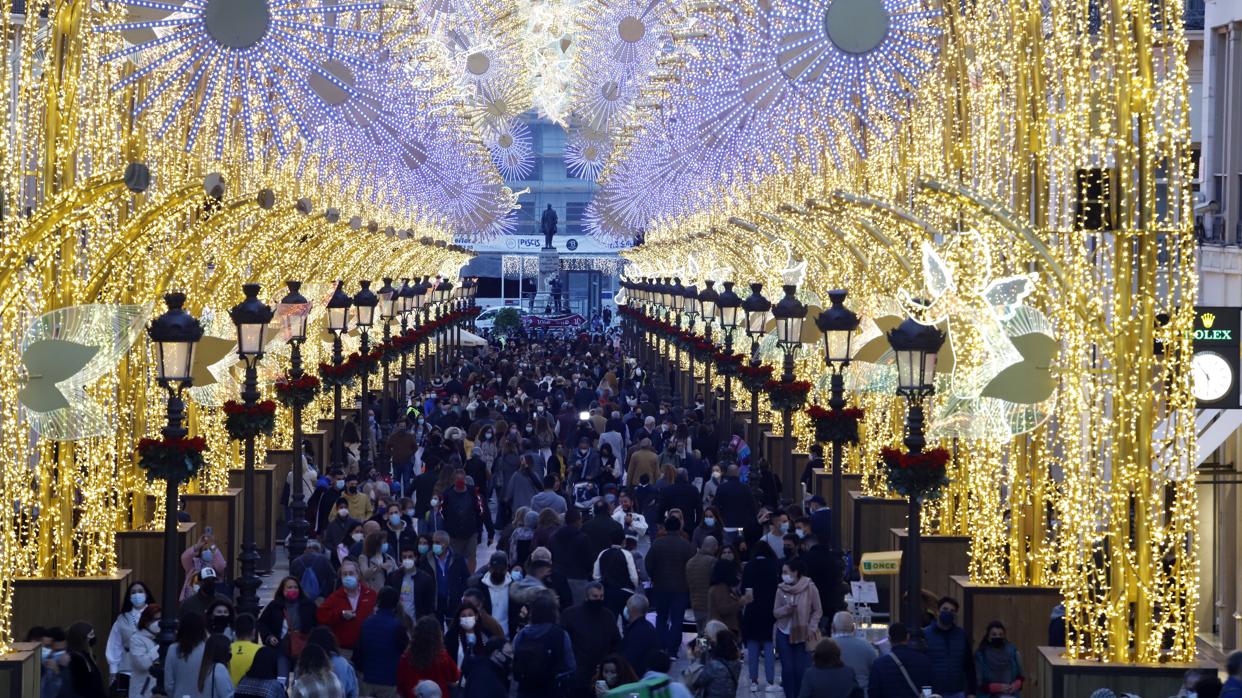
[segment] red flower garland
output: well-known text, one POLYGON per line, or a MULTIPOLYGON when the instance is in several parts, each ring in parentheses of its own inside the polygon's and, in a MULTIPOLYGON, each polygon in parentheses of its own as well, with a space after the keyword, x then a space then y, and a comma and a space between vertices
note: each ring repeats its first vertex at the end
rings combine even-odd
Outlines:
POLYGON ((770 381, 774 370, 772 366, 764 364, 754 366, 743 364, 738 368, 738 373, 744 386, 750 391, 755 392, 763 388, 770 381))
POLYGON ((838 410, 826 409, 817 404, 813 404, 805 410, 813 422, 815 427, 816 441, 838 444, 856 444, 859 440, 858 424, 864 415, 864 410, 857 408, 845 408, 838 410))
POLYGON ((287 376, 277 380, 274 385, 275 392, 277 400, 288 407, 303 407, 311 403, 321 387, 321 381, 312 375, 306 374, 296 379, 290 381, 287 376))
POLYGON ((917 454, 910 454, 894 448, 881 448, 881 458, 884 464, 890 489, 905 497, 923 500, 938 498, 943 487, 949 484, 946 467, 951 455, 946 449, 940 448, 934 449, 917 454))
POLYGON ((178 482, 192 478, 204 464, 203 454, 207 449, 207 441, 202 437, 183 437, 167 439, 142 438, 138 443, 136 450, 139 456, 138 467, 144 471, 149 482, 160 480, 178 482))
POLYGON ((225 427, 231 439, 240 440, 256 437, 262 434, 271 434, 275 425, 276 403, 270 399, 252 405, 248 405, 231 400, 224 403, 222 410, 225 415, 225 427))
POLYGON ((763 387, 768 394, 773 408, 780 410, 800 408, 805 402, 813 386, 810 382, 796 380, 787 382, 774 380, 768 380, 763 387))

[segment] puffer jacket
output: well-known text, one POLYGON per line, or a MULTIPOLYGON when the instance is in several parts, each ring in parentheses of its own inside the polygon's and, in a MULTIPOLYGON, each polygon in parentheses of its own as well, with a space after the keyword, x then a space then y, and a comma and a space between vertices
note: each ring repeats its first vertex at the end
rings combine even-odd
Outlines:
POLYGON ((704 698, 735 698, 738 691, 738 684, 741 672, 741 662, 736 660, 728 661, 712 657, 703 667, 691 687, 695 691, 695 695, 704 698))

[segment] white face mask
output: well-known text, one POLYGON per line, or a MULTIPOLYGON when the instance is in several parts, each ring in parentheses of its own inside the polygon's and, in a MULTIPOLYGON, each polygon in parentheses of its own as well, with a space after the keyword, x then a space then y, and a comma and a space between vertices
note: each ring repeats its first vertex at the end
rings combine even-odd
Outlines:
POLYGON ((401 563, 403 568, 406 570, 410 570, 414 569, 416 563, 415 559, 411 558, 404 558, 401 563))
POLYGON ((433 508, 438 507, 440 503, 439 499, 433 497, 430 501, 430 506, 433 508))
POLYGON ((338 509, 338 517, 346 520, 349 516, 349 511, 347 508, 338 509))
POLYGON ((473 616, 468 616, 460 618, 460 623, 461 627, 465 630, 472 630, 476 624, 477 618, 473 616))
POLYGON ((364 539, 364 535, 360 533, 356 533, 351 536, 351 538, 356 542, 360 542, 364 539))
POLYGON ((788 585, 792 585, 795 581, 794 576, 789 574, 782 574, 782 581, 788 585))

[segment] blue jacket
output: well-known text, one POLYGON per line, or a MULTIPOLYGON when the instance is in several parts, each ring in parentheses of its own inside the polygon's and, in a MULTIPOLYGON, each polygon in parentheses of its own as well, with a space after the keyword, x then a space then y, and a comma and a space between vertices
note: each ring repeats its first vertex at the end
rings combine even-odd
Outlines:
POLYGON ((924 628, 927 655, 932 662, 935 673, 933 685, 934 692, 942 694, 961 692, 973 693, 975 674, 973 667, 973 655, 968 637, 964 629, 955 625, 947 629, 943 629, 935 622, 924 628))
POLYGON ((367 683, 385 686, 396 686, 396 669, 398 661, 408 642, 407 634, 402 623, 394 611, 378 609, 363 622, 358 641, 354 648, 353 661, 367 683))
POLYGON ((1242 698, 1242 679, 1235 677, 1229 677, 1223 685, 1222 691, 1219 698, 1242 698))
POLYGON ((906 645, 898 645, 893 648, 892 652, 879 658, 874 662, 869 679, 868 698, 909 698, 912 694, 909 684, 891 655, 895 654, 899 658, 916 690, 920 690, 924 686, 933 685, 934 671, 931 660, 923 653, 906 645))

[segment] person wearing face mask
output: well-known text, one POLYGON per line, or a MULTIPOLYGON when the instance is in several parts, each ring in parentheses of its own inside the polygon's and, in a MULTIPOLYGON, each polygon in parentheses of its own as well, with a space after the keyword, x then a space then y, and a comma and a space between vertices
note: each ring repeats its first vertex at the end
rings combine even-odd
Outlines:
POLYGON ((960 608, 956 599, 947 596, 940 599, 937 604, 939 610, 937 621, 923 628, 927 655, 935 668, 935 677, 932 683, 933 690, 946 698, 963 698, 974 693, 975 673, 969 639, 965 630, 956 624, 956 616, 960 608))
POLYGON ((705 538, 709 536, 715 537, 717 541, 725 541, 725 533, 723 523, 718 509, 712 506, 707 506, 704 511, 702 520, 699 526, 696 527, 690 541, 697 546, 701 546, 705 538))
POLYGON ((206 616, 208 627, 208 631, 212 634, 221 634, 227 636, 231 642, 234 638, 234 632, 232 627, 235 615, 235 610, 231 600, 227 599, 216 599, 208 605, 206 616))
POLYGON ((723 465, 717 464, 712 467, 708 478, 703 482, 702 489, 702 504, 705 508, 710 506, 714 501, 723 476, 723 465))
POLYGON ((785 698, 798 698, 802 676, 808 668, 810 656, 807 648, 819 644, 819 622, 823 615, 818 591, 810 578, 806 576, 804 566, 798 560, 786 560, 781 573, 781 578, 773 608, 775 620, 775 645, 781 662, 783 687, 785 698))
POLYGON ((392 503, 386 507, 382 529, 388 544, 388 554, 398 559, 404 550, 415 550, 417 543, 417 535, 412 526, 402 514, 400 504, 392 503))
POLYGON ((333 551, 342 543, 348 541, 348 534, 353 527, 359 525, 360 521, 350 516, 349 502, 344 496, 336 498, 336 503, 322 536, 323 545, 329 550, 333 551))
POLYGON ((476 565, 479 532, 483 527, 483 513, 480 499, 474 489, 467 486, 465 469, 458 468, 453 471, 452 486, 442 493, 442 509, 444 516, 444 529, 450 537, 450 545, 454 553, 466 562, 467 568, 472 575, 476 565))
POLYGON ((498 453, 498 446, 495 429, 493 425, 484 425, 478 432, 474 440, 474 446, 470 456, 478 456, 487 468, 491 467, 498 453))
POLYGON ((1000 620, 992 620, 985 629, 985 636, 975 652, 974 663, 976 674, 976 684, 979 688, 977 696, 989 698, 1015 698, 1019 696, 1024 680, 1021 659, 1016 647, 1006 639, 1006 628, 1000 620))
POLYGON ((429 539, 420 537, 416 548, 403 550, 401 554, 401 560, 397 570, 388 575, 386 586, 398 591, 398 602, 407 617, 414 618, 433 612, 435 603, 435 580, 428 572, 418 566, 419 558, 428 554, 431 548, 429 539))
POLYGON ((493 636, 484 624, 480 623, 480 614, 475 607, 462 603, 445 632, 445 649, 459 667, 464 667, 467 659, 485 653, 485 645, 493 636))
POLYGON ((152 698, 157 681, 150 671, 159 659, 159 645, 157 639, 159 632, 159 625, 162 614, 159 604, 149 603, 144 606, 138 619, 138 630, 130 637, 128 654, 129 658, 130 676, 127 698, 152 698))
POLYGON ((298 577, 288 576, 281 580, 272 599, 263 609, 255 623, 260 644, 280 650, 280 674, 285 676, 295 663, 305 644, 308 633, 317 625, 315 603, 303 593, 298 577))
POLYGON ((357 564, 351 560, 346 560, 341 565, 339 570, 340 586, 324 600, 317 610, 316 615, 318 622, 331 630, 342 650, 352 651, 358 640, 362 622, 373 612, 377 599, 376 592, 362 583, 357 564))
POLYGON ((374 505, 370 496, 359 488, 360 481, 357 475, 351 474, 346 478, 346 488, 343 497, 347 503, 350 518, 359 521, 365 521, 371 518, 374 512, 374 505))
POLYGON ((94 659, 92 649, 96 642, 95 629, 87 622, 78 622, 69 627, 67 634, 67 649, 70 657, 65 688, 68 694, 80 698, 105 698, 108 694, 105 688, 103 675, 94 659))
POLYGON ((615 614, 605 606, 605 590, 603 585, 597 582, 587 584, 585 601, 564 611, 561 618, 561 625, 569 636, 574 655, 576 669, 570 680, 568 693, 572 696, 591 695, 591 687, 594 670, 605 657, 618 650, 621 640, 615 614))
POLYGON ((460 556, 453 553, 448 532, 438 531, 432 535, 432 543, 430 551, 418 562, 418 566, 433 577, 435 592, 435 614, 442 621, 450 617, 466 587, 469 575, 465 561, 460 556))
POLYGON ((745 644, 751 694, 759 694, 759 660, 763 659, 767 687, 771 690, 776 687, 773 647, 775 619, 773 613, 781 576, 781 565, 767 542, 759 541, 752 550, 751 560, 743 567, 740 588, 755 599, 743 608, 741 621, 742 639, 745 644))
POLYGON ((181 556, 181 562, 185 575, 186 580, 181 591, 180 600, 185 601, 193 592, 190 583, 191 577, 205 568, 210 567, 216 572, 218 576, 224 574, 226 567, 226 558, 221 549, 217 547, 213 536, 209 533, 204 533, 195 544, 184 551, 181 556))
POLYGON ((385 587, 378 593, 376 611, 362 623, 360 638, 352 659, 361 676, 360 695, 382 698, 395 698, 397 694, 396 666, 408 642, 405 628, 399 609, 399 591, 390 587, 385 587))
POLYGON ((768 544, 780 559, 784 559, 784 535, 789 532, 790 527, 787 515, 779 509, 771 512, 767 520, 767 529, 761 537, 762 541, 768 544))
POLYGON ((389 552, 389 546, 387 535, 380 530, 366 535, 364 540, 363 551, 356 559, 361 577, 362 583, 372 590, 377 592, 385 586, 386 576, 397 570, 397 563, 395 559, 389 552))
POLYGON ((521 567, 516 567, 520 575, 515 580, 510 574, 508 557, 504 552, 498 551, 492 554, 487 568, 468 580, 468 588, 479 591, 484 599, 484 608, 496 621, 505 637, 510 636, 509 617, 510 586, 520 578, 521 567))
POLYGON ((140 616, 149 602, 149 594, 146 586, 143 582, 137 581, 130 584, 124 597, 121 612, 117 617, 110 630, 106 646, 105 655, 112 680, 112 688, 116 693, 126 690, 131 681, 130 655, 131 639, 133 635, 141 630, 140 616))
POLYGON ((206 617, 208 608, 217 601, 229 602, 229 598, 220 593, 217 575, 213 568, 208 567, 201 570, 198 574, 191 578, 192 586, 194 593, 180 604, 178 610, 178 618, 183 618, 190 614, 197 614, 206 617))

